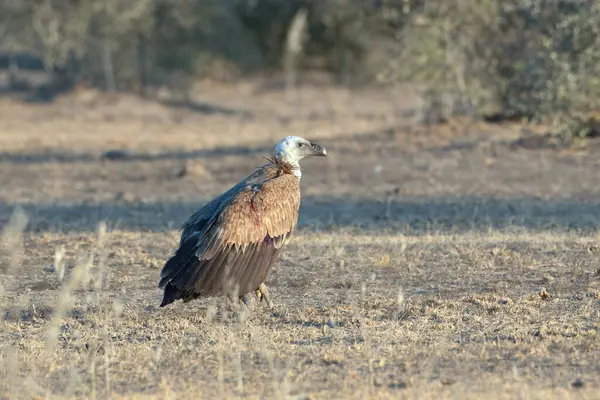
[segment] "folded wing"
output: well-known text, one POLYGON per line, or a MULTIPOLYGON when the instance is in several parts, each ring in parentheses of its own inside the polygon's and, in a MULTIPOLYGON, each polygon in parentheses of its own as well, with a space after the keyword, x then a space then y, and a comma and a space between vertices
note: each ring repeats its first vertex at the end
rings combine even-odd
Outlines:
POLYGON ((179 299, 188 301, 198 297, 230 294, 235 292, 240 296, 256 289, 265 279, 281 248, 288 240, 297 222, 300 197, 298 177, 287 174, 283 174, 277 177, 260 182, 254 181, 240 186, 233 195, 222 197, 223 204, 211 204, 209 210, 214 213, 199 213, 193 225, 187 224, 179 248, 163 267, 159 287, 164 289, 164 296, 161 307, 179 299))

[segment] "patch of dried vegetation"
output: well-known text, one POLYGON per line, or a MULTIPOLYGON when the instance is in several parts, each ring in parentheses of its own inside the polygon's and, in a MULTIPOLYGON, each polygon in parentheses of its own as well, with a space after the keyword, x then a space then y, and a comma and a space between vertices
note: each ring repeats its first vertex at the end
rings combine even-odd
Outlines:
POLYGON ((448 235, 444 233, 421 236, 356 234, 342 230, 320 233, 302 230, 269 278, 277 307, 271 314, 261 304, 254 304, 250 311, 233 309, 217 298, 158 310, 159 293, 154 284, 163 258, 173 247, 175 234, 110 232, 97 235, 26 234, 28 244, 22 267, 3 278, 14 289, 4 293, 2 307, 5 311, 2 332, 2 391, 10 397, 18 392, 39 397, 59 393, 66 396, 100 397, 137 395, 186 397, 319 397, 327 395, 350 397, 454 397, 468 394, 474 398, 490 393, 537 398, 591 395, 598 387, 600 278, 598 274, 597 238, 568 234, 508 235, 503 233, 448 235), (50 266, 54 250, 66 249, 50 266))
MULTIPOLYGON (((301 227, 269 278, 275 311, 254 303, 249 311, 227 306, 222 299, 209 299, 157 309, 161 295, 156 286, 159 270, 179 238, 174 230, 200 203, 241 178, 260 160, 260 151, 212 157, 203 153, 188 160, 201 166, 174 178, 171 172, 180 170, 179 158, 107 161, 94 158, 80 162, 69 157, 79 150, 98 155, 112 146, 117 135, 74 134, 77 128, 96 129, 91 121, 62 119, 59 125, 44 119, 44 131, 59 132, 66 125, 75 146, 62 148, 63 159, 20 160, 23 152, 43 155, 50 140, 37 130, 38 122, 16 117, 2 127, 21 126, 22 136, 0 161, 4 174, 0 217, 5 231, 0 262, 0 397, 123 398, 326 398, 594 398, 600 386, 600 288, 597 187, 597 159, 593 154, 511 150, 500 139, 510 135, 481 125, 382 130, 384 120, 364 118, 375 131, 365 135, 348 135, 347 127, 360 119, 348 119, 338 132, 322 136, 332 155, 322 170, 307 162, 301 227), (25 207, 29 225, 17 214, 10 219, 15 206, 25 207), (455 134, 435 134, 440 129, 457 130, 455 134), (481 134, 476 141, 465 131, 481 134)), ((192 136, 174 134, 168 138, 132 126, 127 137, 121 120, 101 123, 120 131, 119 143, 136 152, 151 153, 167 142, 174 148, 185 148, 192 136)), ((259 111, 239 139, 247 146, 266 145, 281 132, 282 122, 274 122, 259 111), (251 136, 272 122, 278 128, 263 136, 251 136)), ((194 134, 206 139, 206 149, 237 138, 211 134, 218 117, 207 117, 194 134)), ((234 131, 238 120, 230 116, 224 131, 234 131)), ((309 109, 297 120, 311 126, 309 109)), ((164 126, 180 130, 175 121, 164 126)))

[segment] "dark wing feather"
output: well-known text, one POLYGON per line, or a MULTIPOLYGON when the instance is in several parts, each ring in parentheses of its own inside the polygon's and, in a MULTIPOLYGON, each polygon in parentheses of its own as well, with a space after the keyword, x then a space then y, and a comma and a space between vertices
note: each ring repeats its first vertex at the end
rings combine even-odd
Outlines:
POLYGON ((161 271, 159 284, 159 288, 164 288, 170 282, 175 280, 178 276, 189 277, 189 275, 193 270, 190 264, 194 263, 195 259, 194 255, 197 247, 197 238, 192 237, 182 243, 175 253, 166 263, 161 271))
POLYGON ((288 241, 297 221, 300 199, 299 182, 296 176, 285 174, 273 177, 272 171, 263 171, 264 178, 262 183, 256 173, 200 210, 184 225, 180 247, 163 268, 159 285, 165 292, 162 306, 180 298, 185 301, 202 296, 210 296, 228 294, 237 287, 239 296, 254 290, 264 281, 282 246, 288 241))

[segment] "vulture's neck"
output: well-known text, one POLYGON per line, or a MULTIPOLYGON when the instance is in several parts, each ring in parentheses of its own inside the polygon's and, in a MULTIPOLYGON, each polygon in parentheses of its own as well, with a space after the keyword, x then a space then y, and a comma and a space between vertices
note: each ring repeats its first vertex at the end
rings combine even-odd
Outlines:
POLYGON ((293 166, 292 169, 292 174, 296 176, 300 180, 302 176, 301 168, 300 167, 298 163, 296 161, 296 166, 293 166))
POLYGON ((279 157, 274 157, 275 164, 285 172, 292 174, 301 179, 302 175, 301 169, 298 161, 279 157))

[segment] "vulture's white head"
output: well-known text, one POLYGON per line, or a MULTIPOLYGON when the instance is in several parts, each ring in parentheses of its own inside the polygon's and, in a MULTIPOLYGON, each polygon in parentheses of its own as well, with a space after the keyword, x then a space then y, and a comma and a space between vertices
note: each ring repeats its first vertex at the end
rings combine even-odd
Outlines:
POLYGON ((300 160, 308 156, 327 156, 327 152, 325 148, 315 143, 312 143, 302 137, 294 136, 287 136, 281 140, 275 149, 275 160, 280 163, 284 163, 291 166, 296 176, 301 177, 301 173, 299 163, 300 160))

